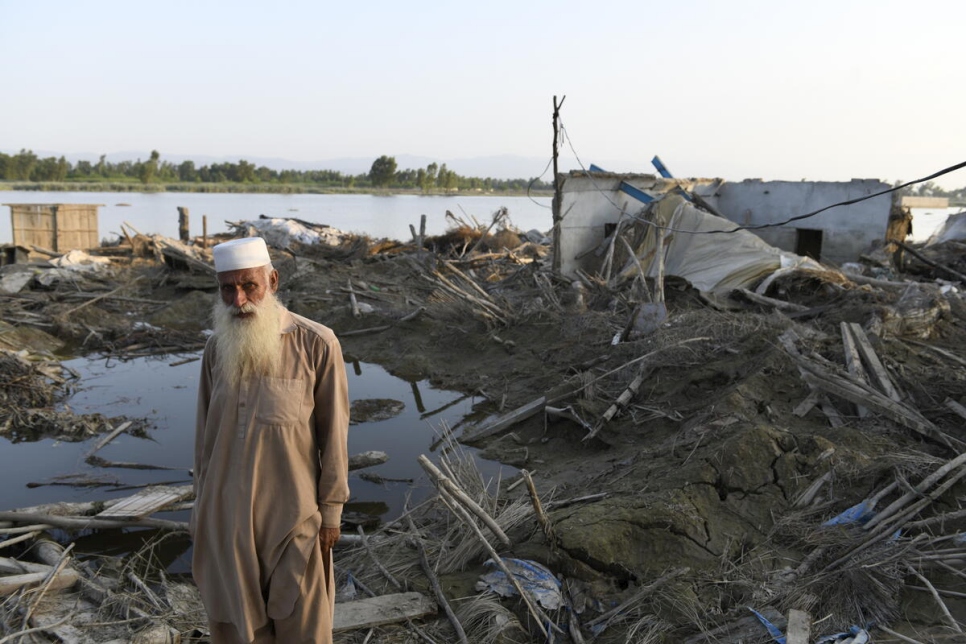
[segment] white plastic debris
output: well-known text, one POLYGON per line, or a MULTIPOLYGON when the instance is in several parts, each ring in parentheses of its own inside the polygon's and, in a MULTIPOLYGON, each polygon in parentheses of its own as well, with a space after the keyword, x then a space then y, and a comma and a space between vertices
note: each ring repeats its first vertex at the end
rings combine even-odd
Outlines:
POLYGON ((245 222, 246 225, 258 231, 258 235, 263 237, 269 245, 278 248, 289 248, 293 242, 309 245, 322 244, 338 246, 349 235, 343 231, 329 227, 325 227, 320 230, 307 227, 295 220, 278 218, 269 218, 245 222))
MULTIPOLYGON (((551 571, 535 561, 510 558, 501 558, 503 562, 524 589, 545 608, 549 610, 555 610, 560 607, 562 603, 560 582, 551 571)), ((517 595, 516 589, 503 571, 498 569, 482 576, 475 586, 478 591, 490 590, 504 597, 517 595)), ((496 566, 492 559, 485 562, 485 565, 496 566)))
POLYGON ((106 257, 98 257, 92 256, 81 250, 72 250, 64 255, 50 260, 50 264, 58 268, 81 273, 94 273, 108 270, 111 264, 111 260, 106 257))

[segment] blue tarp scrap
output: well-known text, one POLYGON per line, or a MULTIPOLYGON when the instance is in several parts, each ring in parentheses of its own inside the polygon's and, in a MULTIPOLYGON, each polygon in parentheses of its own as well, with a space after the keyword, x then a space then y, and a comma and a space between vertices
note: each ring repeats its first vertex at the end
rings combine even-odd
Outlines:
POLYGON ((821 525, 828 526, 843 525, 856 523, 861 525, 868 522, 874 515, 874 510, 875 502, 869 500, 865 500, 849 508, 840 514, 826 521, 821 525))
POLYGON ((763 615, 757 611, 749 607, 747 608, 754 614, 767 630, 777 644, 786 644, 786 638, 782 631, 772 623, 763 615))
MULTIPOLYGON (((504 564, 510 571, 522 587, 547 610, 556 610, 562 605, 561 588, 560 582, 552 572, 542 565, 534 561, 510 558, 501 558, 504 564)), ((497 569, 482 576, 475 586, 477 590, 490 590, 504 597, 517 595, 516 589, 502 570, 497 569)), ((493 559, 485 561, 485 565, 495 566, 493 559)))

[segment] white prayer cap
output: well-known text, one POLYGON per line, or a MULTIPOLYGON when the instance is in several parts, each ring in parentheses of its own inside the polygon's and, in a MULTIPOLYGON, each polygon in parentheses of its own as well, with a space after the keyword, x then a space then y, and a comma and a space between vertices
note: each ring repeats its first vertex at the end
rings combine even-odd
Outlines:
POLYGON ((218 244, 213 247, 213 255, 216 272, 220 273, 230 271, 265 266, 272 262, 264 239, 260 237, 249 237, 230 240, 226 242, 218 244))

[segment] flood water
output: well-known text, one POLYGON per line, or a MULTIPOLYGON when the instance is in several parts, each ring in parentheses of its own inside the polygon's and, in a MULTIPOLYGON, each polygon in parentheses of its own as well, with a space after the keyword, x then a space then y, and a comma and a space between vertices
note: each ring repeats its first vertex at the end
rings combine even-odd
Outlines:
MULTIPOLYGON (((292 217, 378 238, 411 240, 410 224, 419 229, 421 215, 427 215, 426 235, 440 235, 450 226, 446 216, 447 210, 469 222, 473 216, 482 224, 488 225, 494 212, 506 206, 512 225, 524 231, 535 229, 546 232, 553 226, 549 197, 474 195, 370 195, 260 194, 152 193, 1 191, 0 203, 83 203, 104 205, 99 210, 99 237, 103 239, 121 233, 121 224, 128 222, 138 231, 145 234, 157 233, 169 237, 178 237, 178 206, 188 207, 191 235, 202 235, 202 216, 207 216, 208 234, 229 231, 226 221, 253 220, 263 214, 269 217, 292 217)), ((0 215, 0 243, 12 242, 11 220, 4 208, 0 215)))
MULTIPOLYGON (((196 353, 124 361, 81 358, 64 362, 81 375, 78 391, 65 403, 75 412, 148 419, 148 438, 137 438, 124 433, 96 454, 109 461, 174 468, 166 470, 91 467, 84 458, 100 437, 75 444, 48 439, 35 442, 8 443, 0 452, 0 482, 5 509, 62 501, 90 501, 130 495, 138 491, 127 486, 191 483, 189 471, 193 463, 195 409, 200 361, 176 364, 200 355, 196 353), (85 475, 103 484, 95 487, 52 485, 58 477, 85 475)), ((394 377, 378 365, 350 361, 346 366, 351 401, 378 398, 398 400, 405 405, 401 413, 391 419, 350 425, 348 442, 350 455, 371 450, 385 451, 391 459, 383 465, 350 473, 351 499, 345 511, 372 514, 385 521, 401 515, 407 494, 414 505, 433 491, 415 458, 424 453, 435 461, 439 456, 430 449, 444 426, 452 427, 473 410, 474 398, 459 393, 431 388, 427 381, 410 382, 394 377), (400 482, 376 483, 360 479, 361 472, 371 472, 390 479, 413 479, 414 483, 400 482)), ((137 547, 146 535, 107 532, 82 538, 78 543, 79 552, 123 553, 137 547)), ((187 571, 191 546, 186 538, 170 539, 169 571, 187 571)), ((491 461, 477 460, 484 478, 506 478, 517 471, 491 461)), ((161 515, 172 520, 188 521, 187 511, 161 515)))

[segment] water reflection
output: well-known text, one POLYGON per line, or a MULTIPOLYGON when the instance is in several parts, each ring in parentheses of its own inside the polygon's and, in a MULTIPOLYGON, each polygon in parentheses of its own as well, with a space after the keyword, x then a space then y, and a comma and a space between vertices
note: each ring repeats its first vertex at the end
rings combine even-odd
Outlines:
MULTIPOLYGON (((190 482, 186 471, 193 462, 195 409, 200 362, 184 362, 197 354, 135 359, 128 361, 83 358, 64 362, 80 374, 79 389, 65 404, 76 413, 100 413, 108 417, 123 416, 148 419, 148 438, 137 438, 124 433, 97 453, 107 462, 132 463, 176 469, 181 471, 91 467, 84 458, 98 439, 69 444, 50 439, 29 443, 10 444, 0 452, 0 478, 4 508, 24 507, 59 501, 91 501, 130 495, 139 486, 190 482), (117 485, 105 487, 26 486, 33 482, 81 474, 92 478, 109 476, 117 485)), ((428 381, 409 382, 393 376, 377 365, 353 361, 346 364, 351 402, 380 398, 403 402, 402 411, 389 419, 353 424, 349 431, 349 454, 373 450, 386 452, 391 459, 383 465, 350 473, 351 500, 347 512, 387 519, 399 516, 408 495, 414 505, 432 492, 416 459, 419 454, 433 454, 441 428, 454 426, 473 409, 474 397, 432 388, 428 381)), ((92 535, 89 540, 102 544, 105 551, 124 550, 152 536, 152 531, 136 530, 101 542, 105 535, 92 535)), ((484 479, 501 477, 499 463, 479 460, 484 479)), ((166 544, 166 558, 183 556, 184 543, 166 544)), ((169 519, 187 521, 186 511, 166 515, 169 519)), ((504 470, 502 479, 512 474, 504 470)))

